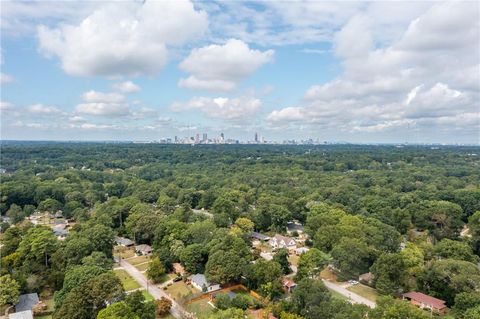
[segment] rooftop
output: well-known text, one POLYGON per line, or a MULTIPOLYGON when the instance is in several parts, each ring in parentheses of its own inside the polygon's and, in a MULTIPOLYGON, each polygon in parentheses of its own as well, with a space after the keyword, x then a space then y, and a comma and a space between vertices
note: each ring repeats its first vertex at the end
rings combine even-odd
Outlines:
POLYGON ((11 319, 33 319, 33 315, 31 310, 27 310, 25 311, 17 312, 9 315, 8 318, 11 319))
POLYGON ((208 282, 204 274, 194 274, 189 277, 190 280, 200 287, 204 287, 202 286, 208 287, 213 284, 208 282))
POLYGON ((446 307, 445 302, 445 301, 430 296, 422 293, 420 292, 407 292, 409 293, 404 293, 403 296, 405 298, 411 299, 415 301, 420 302, 424 304, 429 305, 437 309, 441 309, 446 307))
POLYGON ((270 238, 270 237, 257 232, 252 232, 250 235, 250 237, 260 240, 269 240, 270 238))
POLYGON ((15 307, 16 312, 20 312, 30 310, 38 303, 39 303, 39 298, 37 293, 29 293, 31 294, 26 294, 20 295, 19 300, 15 307))

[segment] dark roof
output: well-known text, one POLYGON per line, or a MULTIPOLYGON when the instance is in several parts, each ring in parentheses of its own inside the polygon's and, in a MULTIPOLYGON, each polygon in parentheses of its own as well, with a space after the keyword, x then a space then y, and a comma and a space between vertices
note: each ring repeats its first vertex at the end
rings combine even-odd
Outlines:
POLYGON ((115 239, 115 240, 118 245, 129 246, 135 245, 133 244, 135 243, 131 240, 127 238, 122 237, 118 237, 116 238, 115 239))
POLYGON ((252 232, 250 235, 250 237, 260 240, 269 240, 270 238, 270 237, 257 232, 252 232))
POLYGON ((30 310, 38 303, 39 303, 39 298, 37 293, 29 293, 31 294, 26 294, 20 295, 18 303, 15 306, 15 311, 18 312, 30 310))
POLYGON ((303 225, 291 222, 287 223, 287 230, 290 231, 304 231, 304 227, 303 225))
POLYGON ((403 297, 409 299, 425 304, 437 309, 442 309, 446 307, 445 302, 445 301, 438 299, 422 293, 418 292, 409 292, 403 294, 403 297))

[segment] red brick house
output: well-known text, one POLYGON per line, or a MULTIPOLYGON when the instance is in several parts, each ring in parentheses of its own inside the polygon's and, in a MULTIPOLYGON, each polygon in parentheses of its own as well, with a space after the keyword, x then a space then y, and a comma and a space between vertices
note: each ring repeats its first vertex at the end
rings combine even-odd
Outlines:
POLYGON ((409 300, 411 304, 412 304, 422 309, 426 309, 433 313, 444 314, 448 309, 444 301, 430 296, 419 292, 409 292, 402 295, 403 300, 409 300))

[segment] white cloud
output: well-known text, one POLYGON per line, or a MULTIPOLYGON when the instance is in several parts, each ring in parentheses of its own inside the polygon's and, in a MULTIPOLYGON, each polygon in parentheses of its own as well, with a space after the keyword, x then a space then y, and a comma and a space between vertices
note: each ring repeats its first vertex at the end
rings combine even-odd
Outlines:
POLYGON ((480 79, 479 64, 480 50, 478 34, 480 35, 478 4, 461 2, 447 3, 436 3, 424 13, 416 17, 405 28, 403 34, 398 34, 397 40, 384 47, 378 44, 375 34, 375 19, 368 15, 368 11, 352 17, 334 37, 334 49, 344 68, 343 73, 337 78, 326 83, 312 86, 306 91, 304 101, 298 106, 273 111, 267 117, 268 123, 307 125, 318 130, 328 130, 340 132, 369 132, 392 131, 405 132, 414 127, 420 131, 451 130, 469 130, 464 123, 479 122, 480 88, 480 79))
POLYGON ((157 1, 110 3, 101 6, 77 25, 71 24, 62 25, 57 28, 52 28, 42 25, 38 27, 38 35, 41 51, 47 56, 57 56, 61 61, 62 68, 69 74, 80 76, 102 76, 111 77, 122 76, 155 75, 162 69, 167 60, 167 46, 177 46, 204 33, 208 24, 206 12, 195 10, 193 4, 187 0, 177 1, 157 1))
POLYGON ((128 105, 125 102, 125 98, 122 94, 116 93, 107 93, 99 92, 92 90, 91 91, 85 92, 82 97, 85 103, 80 104, 76 106, 75 111, 80 114, 84 114, 98 116, 111 116, 115 117, 128 115, 130 112, 128 105))
POLYGON ((128 106, 124 104, 112 103, 107 103, 99 102, 97 103, 93 102, 91 103, 83 103, 76 106, 75 111, 78 113, 99 116, 124 116, 129 114, 129 110, 128 106))
POLYGON ((6 84, 14 82, 14 78, 13 77, 9 75, 4 73, 0 73, 0 84, 6 84))
POLYGON ((55 107, 41 104, 35 104, 27 107, 26 110, 30 113, 40 115, 50 115, 61 114, 62 112, 61 110, 55 107))
POLYGON ((287 121, 291 122, 296 121, 301 121, 305 120, 304 109, 300 107, 289 107, 279 110, 275 110, 270 113, 267 117, 267 120, 271 122, 282 122, 287 121))
POLYGON ((92 90, 88 91, 83 94, 83 98, 85 102, 93 102, 112 103, 118 103, 122 102, 126 99, 125 98, 122 94, 116 93, 105 93, 92 90))
POLYGON ((235 98, 229 98, 219 97, 215 98, 201 97, 195 97, 186 102, 174 102, 170 108, 174 111, 178 112, 192 110, 199 110, 207 116, 213 118, 218 118, 228 120, 244 120, 252 117, 260 108, 262 104, 259 99, 247 97, 235 98))
POLYGON ((7 101, 0 101, 0 111, 5 111, 13 109, 14 105, 11 103, 7 101))
POLYGON ((113 84, 113 88, 124 93, 133 93, 138 92, 142 89, 140 87, 131 81, 124 81, 126 82, 122 82, 113 84))
POLYGON ((272 61, 274 54, 274 50, 261 51, 252 49, 244 42, 240 40, 230 39, 223 45, 219 45, 215 44, 192 50, 188 57, 180 63, 180 69, 193 75, 179 81, 179 86, 192 89, 198 89, 216 91, 228 91, 233 89, 240 81, 253 74, 259 68, 263 65, 272 61))

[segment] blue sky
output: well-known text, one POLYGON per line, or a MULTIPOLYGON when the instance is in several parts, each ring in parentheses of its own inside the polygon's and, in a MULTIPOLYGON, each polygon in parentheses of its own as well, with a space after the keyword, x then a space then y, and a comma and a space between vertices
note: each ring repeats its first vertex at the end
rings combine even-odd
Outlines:
POLYGON ((1 138, 36 140, 157 140, 163 137, 188 136, 205 132, 214 137, 223 132, 228 137, 251 141, 256 131, 268 140, 301 139, 337 140, 355 142, 408 142, 479 143, 480 79, 479 2, 348 2, 302 1, 272 2, 148 1, 94 2, 56 1, 2 2, 1 43, 1 138))

